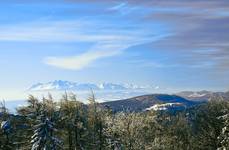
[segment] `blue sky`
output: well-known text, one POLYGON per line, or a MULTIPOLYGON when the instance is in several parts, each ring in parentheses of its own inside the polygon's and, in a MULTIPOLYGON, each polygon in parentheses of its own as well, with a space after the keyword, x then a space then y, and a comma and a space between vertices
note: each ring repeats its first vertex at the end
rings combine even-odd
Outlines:
POLYGON ((189 1, 177 0, 171 1, 143 0, 139 1, 135 0, 127 0, 123 1, 119 0, 93 0, 93 2, 88 0, 55 0, 38 1, 16 0, 10 0, 6 2, 0 2, 0 92, 0 98, 11 99, 16 99, 23 96, 21 93, 34 83, 41 82, 45 82, 58 79, 80 82, 92 82, 97 83, 102 82, 131 83, 143 85, 149 84, 161 87, 159 92, 173 92, 181 90, 199 90, 204 89, 217 91, 229 89, 229 46, 228 42, 229 38, 229 4, 226 0, 218 1, 201 0, 197 1, 189 1))

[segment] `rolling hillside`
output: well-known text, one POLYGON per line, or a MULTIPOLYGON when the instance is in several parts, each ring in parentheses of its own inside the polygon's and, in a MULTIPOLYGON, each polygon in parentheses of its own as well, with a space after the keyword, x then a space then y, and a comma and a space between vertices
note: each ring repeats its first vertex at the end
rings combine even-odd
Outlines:
POLYGON ((124 111, 131 111, 138 112, 148 110, 151 108, 157 108, 157 106, 160 107, 159 105, 163 104, 161 109, 165 109, 172 106, 174 108, 178 108, 176 107, 182 108, 180 107, 184 108, 192 106, 196 104, 199 104, 199 102, 193 102, 179 96, 174 95, 160 94, 153 94, 149 95, 145 95, 131 98, 122 100, 107 102, 101 104, 110 108, 115 112, 124 111), (165 104, 170 104, 166 106, 165 105, 165 104))

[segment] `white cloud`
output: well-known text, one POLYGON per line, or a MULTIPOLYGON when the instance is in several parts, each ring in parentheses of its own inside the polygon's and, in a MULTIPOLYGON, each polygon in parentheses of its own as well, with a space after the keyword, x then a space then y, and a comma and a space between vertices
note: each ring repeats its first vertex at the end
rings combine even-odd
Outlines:
POLYGON ((125 2, 121 2, 123 3, 119 3, 119 4, 114 6, 108 9, 113 10, 119 10, 125 7, 127 7, 128 4, 125 2))
POLYGON ((146 12, 146 8, 141 7, 128 4, 128 2, 121 2, 123 3, 118 3, 118 4, 108 9, 108 10, 112 11, 116 11, 120 13, 121 15, 125 15, 130 14, 134 12, 137 13, 135 12, 140 13, 138 12, 144 13, 145 10, 146 12))
POLYGON ((88 49, 85 53, 64 57, 57 57, 53 56, 44 58, 43 62, 48 65, 53 66, 64 69, 76 70, 80 70, 84 68, 89 66, 97 60, 102 58, 114 56, 119 54, 129 47, 151 41, 153 38, 148 33, 143 31, 147 30, 141 26, 136 25, 132 25, 127 27, 105 22, 104 21, 72 20, 52 21, 48 21, 42 21, 30 22, 21 24, 13 25, 0 25, 0 41, 9 41, 42 42, 88 42, 93 43, 92 47, 88 49))
POLYGON ((97 60, 102 58, 109 57, 120 54, 122 52, 118 50, 111 51, 105 50, 101 51, 89 51, 79 55, 67 57, 49 57, 45 58, 44 62, 49 65, 65 69, 74 70, 80 70, 91 65, 92 64, 97 60))
POLYGON ((153 89, 157 90, 161 87, 157 86, 153 89))
POLYGON ((143 37, 140 30, 127 30, 121 27, 117 27, 114 25, 107 24, 106 22, 97 21, 73 20, 69 20, 55 21, 51 20, 41 21, 37 21, 18 24, 12 24, 3 25, 5 24, 0 25, 0 41, 17 41, 40 42, 99 42, 126 41, 131 41, 135 40, 136 42, 136 37, 143 37))

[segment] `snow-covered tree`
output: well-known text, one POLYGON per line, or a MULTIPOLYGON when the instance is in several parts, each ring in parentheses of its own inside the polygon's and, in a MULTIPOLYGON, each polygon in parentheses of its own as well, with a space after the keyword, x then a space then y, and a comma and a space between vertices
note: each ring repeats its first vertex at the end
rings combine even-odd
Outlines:
POLYGON ((218 150, 225 150, 229 149, 229 114, 225 114, 227 115, 224 115, 220 117, 219 118, 219 119, 223 119, 224 121, 224 127, 222 129, 220 136, 218 137, 220 148, 219 146, 218 150))
POLYGON ((10 118, 10 114, 8 112, 7 108, 5 106, 5 101, 4 101, 0 103, 0 149, 13 149, 13 142, 11 138, 12 134, 12 127, 10 118))
POLYGON ((54 150, 61 149, 62 147, 62 142, 58 138, 54 136, 54 131, 56 131, 54 124, 49 118, 44 115, 43 114, 38 122, 40 123, 35 126, 34 135, 33 134, 31 143, 33 144, 32 146, 32 150, 54 150))
POLYGON ((114 149, 127 149, 132 150, 145 149, 146 144, 145 135, 150 128, 149 124, 147 119, 152 119, 151 117, 147 118, 143 115, 139 113, 132 113, 128 114, 122 113, 118 113, 117 115, 111 116, 106 117, 106 124, 107 128, 104 131, 106 135, 109 148, 114 149))
POLYGON ((55 127, 55 123, 59 118, 59 113, 57 113, 56 105, 51 95, 49 94, 48 98, 43 98, 40 115, 37 114, 36 120, 37 124, 33 127, 34 129, 34 133, 32 136, 32 142, 31 140, 32 146, 32 150, 53 150, 62 149, 62 141, 58 138, 57 138, 55 134, 58 130, 55 127))

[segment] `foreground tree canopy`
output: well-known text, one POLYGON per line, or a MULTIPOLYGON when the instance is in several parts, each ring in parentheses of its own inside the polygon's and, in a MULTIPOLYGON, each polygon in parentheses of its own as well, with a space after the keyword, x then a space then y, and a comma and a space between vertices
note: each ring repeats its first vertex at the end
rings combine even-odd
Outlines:
POLYGON ((161 111, 150 111, 138 113, 130 112, 124 112, 114 113, 107 106, 102 106, 96 102, 93 94, 88 98, 90 104, 86 105, 76 100, 75 94, 64 94, 61 100, 55 101, 50 94, 47 98, 40 100, 30 95, 25 106, 17 108, 17 114, 10 114, 2 102, 0 109, 0 150, 28 149, 37 150, 59 150, 63 149, 74 150, 165 150, 202 150, 229 149, 229 103, 226 101, 220 101, 216 99, 204 104, 199 105, 185 110, 173 112, 161 111))

